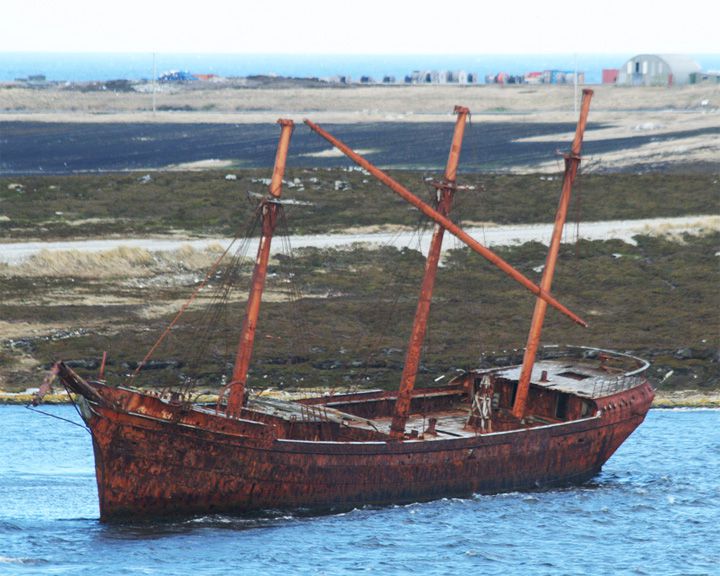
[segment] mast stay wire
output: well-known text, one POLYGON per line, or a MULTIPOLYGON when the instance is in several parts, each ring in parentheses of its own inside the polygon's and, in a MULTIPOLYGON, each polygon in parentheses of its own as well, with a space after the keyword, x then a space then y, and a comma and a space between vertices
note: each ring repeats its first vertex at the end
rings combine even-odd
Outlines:
MULTIPOLYGON (((303 341, 303 353, 307 352, 308 343, 306 338, 296 338, 296 334, 300 335, 309 334, 309 324, 303 304, 304 295, 297 279, 298 266, 295 251, 290 240, 289 228, 284 207, 280 205, 279 215, 281 250, 287 257, 289 265, 287 274, 288 276, 290 305, 289 310, 290 322, 294 329, 289 330, 290 336, 288 350, 301 350, 297 340, 303 341)), ((288 358, 288 364, 293 364, 293 353, 288 358)))
MULTIPOLYGON (((230 320, 226 307, 231 293, 237 286, 241 269, 250 263, 247 256, 251 242, 257 229, 261 213, 261 207, 257 206, 245 229, 238 247, 225 268, 220 271, 220 280, 211 294, 210 302, 202 309, 197 328, 191 332, 194 336, 188 343, 188 355, 190 364, 197 367, 206 355, 211 343, 211 334, 217 331, 219 325, 227 327, 230 320)), ((189 392, 194 383, 192 378, 186 378, 182 386, 184 394, 189 392)), ((229 357, 229 342, 225 339, 225 359, 229 357)), ((224 366, 221 372, 225 373, 224 366)))
MULTIPOLYGON (((238 233, 231 241, 219 257, 213 263, 201 282, 195 289, 192 294, 185 302, 161 335, 153 345, 142 361, 139 362, 134 372, 130 375, 126 377, 126 384, 136 380, 143 372, 142 371, 151 357, 165 340, 170 336, 172 330, 180 319, 217 272, 221 264, 241 237, 238 233)), ((242 241, 239 247, 236 251, 236 256, 240 252, 246 249, 250 239, 246 236, 242 241)), ((184 386, 177 387, 172 385, 169 386, 165 385, 160 392, 161 395, 177 388, 184 388, 184 386)), ((251 222, 255 222, 258 218, 254 212, 251 222)), ((213 296, 211 301, 215 300, 217 296, 213 296)))
MULTIPOLYGON (((364 365, 364 369, 355 376, 355 382, 349 386, 349 390, 367 383, 371 376, 369 370, 370 363, 376 358, 379 352, 378 348, 383 337, 387 339, 387 335, 376 333, 371 336, 366 329, 364 335, 368 351, 364 365)), ((418 216, 410 237, 403 248, 415 249, 423 255, 422 243, 424 238, 430 229, 434 229, 434 224, 420 212, 418 216)), ((399 284, 401 271, 395 268, 390 273, 389 289, 393 296, 390 305, 390 315, 387 320, 387 325, 394 325, 398 312, 398 306, 401 295, 401 291, 397 289, 399 284)), ((401 233, 400 229, 396 233, 380 245, 380 249, 390 246, 396 246, 401 233)), ((436 192, 432 189, 429 194, 433 202, 436 198, 436 192)), ((423 182, 433 188, 431 182, 423 182)))

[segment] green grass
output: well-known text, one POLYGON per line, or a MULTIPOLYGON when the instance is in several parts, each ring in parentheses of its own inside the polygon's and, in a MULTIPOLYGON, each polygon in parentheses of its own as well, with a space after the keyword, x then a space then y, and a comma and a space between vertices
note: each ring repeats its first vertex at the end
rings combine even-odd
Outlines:
MULTIPOLYGON (((192 234, 227 235, 244 232, 257 201, 247 197, 247 192, 266 194, 266 187, 256 180, 271 176, 268 170, 235 169, 219 171, 191 172, 152 172, 147 182, 144 173, 0 178, 0 238, 11 240, 30 238, 104 237, 110 235, 144 236, 181 230, 192 234), (228 171, 238 175, 237 181, 227 181, 224 177, 228 171)), ((720 213, 720 177, 716 174, 631 174, 601 175, 587 174, 578 179, 570 212, 571 219, 578 217, 583 221, 641 218, 720 213)), ((418 212, 370 177, 358 172, 339 169, 295 169, 287 171, 286 180, 300 179, 304 189, 285 187, 285 197, 312 203, 306 206, 287 206, 289 233, 322 233, 354 226, 401 225, 415 226, 419 219, 418 212), (347 190, 336 191, 333 184, 338 179, 349 183, 347 190)), ((497 175, 461 174, 457 183, 476 187, 458 192, 455 204, 455 217, 460 220, 505 223, 548 222, 553 220, 561 183, 557 176, 552 180, 536 175, 497 175)), ((429 198, 434 191, 425 179, 439 178, 437 173, 395 171, 393 176, 422 198, 429 198)))
MULTIPOLYGON (((672 370, 673 374, 662 382, 663 388, 717 389, 720 385, 720 366, 716 360, 720 327, 720 274, 716 254, 720 248, 720 233, 687 237, 681 242, 661 238, 637 237, 637 246, 619 241, 582 241, 575 245, 563 245, 553 290, 560 301, 589 321, 590 329, 581 328, 550 308, 543 333, 543 343, 590 345, 632 352, 653 361, 652 376, 658 382, 672 370)), ((269 290, 275 294, 297 291, 299 299, 263 303, 250 379, 251 387, 327 386, 332 387, 365 386, 394 388, 399 380, 423 266, 419 252, 389 248, 370 250, 302 249, 293 258, 281 257, 270 268, 269 290)), ((119 279, 8 279, 0 289, 4 302, 10 294, 16 302, 3 304, 0 313, 5 320, 61 323, 71 332, 53 337, 28 337, 24 348, 12 350, 6 344, 0 355, 0 365, 17 389, 40 382, 41 370, 22 370, 16 361, 27 353, 46 367, 56 358, 96 361, 105 349, 110 352, 109 376, 119 383, 168 323, 173 314, 148 320, 142 313, 146 306, 175 300, 190 293, 191 286, 135 289, 118 285, 119 279), (143 304, 107 305, 49 305, 58 293, 134 297, 142 299, 143 304), (18 303, 17 298, 32 280, 33 298, 46 301, 45 305, 18 303)), ((418 383, 429 386, 437 376, 480 365, 488 358, 505 357, 524 346, 535 297, 468 250, 451 251, 439 273, 418 383)), ((201 386, 216 388, 222 374, 230 372, 245 303, 235 300, 214 321, 212 338, 204 340, 202 326, 214 320, 208 307, 190 310, 154 358, 181 364, 147 371, 139 384, 159 387, 191 376, 201 386)), ((536 282, 540 275, 532 269, 544 263, 546 249, 538 243, 498 249, 499 254, 536 282)))
MULTIPOLYGON (((251 375, 253 386, 397 386, 423 267, 422 255, 412 250, 378 249, 328 250, 308 249, 297 251, 294 258, 280 256, 271 264, 269 290, 286 295, 285 301, 264 302, 251 375), (301 295, 296 303, 288 302, 292 287, 301 295)), ((550 309, 542 341, 549 343, 575 343, 633 351, 654 361, 653 376, 667 388, 717 388, 720 384, 717 350, 720 331, 718 253, 720 240, 718 233, 679 242, 641 236, 636 246, 615 240, 563 246, 553 291, 560 300, 591 323, 587 331, 576 326, 550 309)), ((150 173, 149 182, 144 173, 0 178, 0 238, 7 241, 27 238, 106 237, 112 235, 144 236, 180 230, 194 234, 231 235, 246 229, 257 201, 246 193, 265 193, 266 187, 256 180, 269 177, 269 171, 232 169, 226 171, 150 173), (239 176, 235 181, 224 180, 229 171, 239 176)), ((118 382, 144 354, 173 315, 147 318, 146 308, 186 298, 193 286, 137 286, 105 270, 102 277, 64 275, 32 277, 12 274, 12 268, 0 268, 0 320, 45 326, 12 342, 0 335, 0 385, 14 390, 39 384, 43 370, 56 358, 96 361, 106 349, 110 354, 109 375, 118 382), (40 362, 34 369, 28 359, 40 362)), ((534 298, 468 250, 449 253, 437 283, 419 382, 424 386, 441 374, 479 365, 482 352, 497 351, 496 357, 524 346, 534 298)), ((419 213, 371 178, 357 171, 289 169, 286 180, 301 179, 303 188, 285 186, 285 197, 312 203, 308 206, 287 205, 288 233, 324 233, 356 226, 418 225, 419 213), (335 190, 336 179, 349 183, 346 190, 335 190)), ((720 177, 710 174, 588 175, 579 178, 569 216, 586 221, 719 213, 720 177)), ((476 188, 457 192, 455 218, 462 221, 491 221, 499 223, 552 222, 560 187, 558 177, 462 174, 458 182, 476 188)), ((244 306, 237 298, 214 324, 218 331, 203 350, 197 324, 210 319, 207 309, 191 310, 155 357, 182 363, 147 372, 146 385, 163 385, 188 375, 213 388, 231 365, 244 306)), ((497 250, 531 279, 540 279, 533 269, 543 264, 547 249, 537 243, 497 250)), ((433 192, 426 180, 439 175, 397 171, 394 176, 424 199, 433 192)), ((172 273, 172 264, 153 262, 147 270, 149 276, 172 273)))

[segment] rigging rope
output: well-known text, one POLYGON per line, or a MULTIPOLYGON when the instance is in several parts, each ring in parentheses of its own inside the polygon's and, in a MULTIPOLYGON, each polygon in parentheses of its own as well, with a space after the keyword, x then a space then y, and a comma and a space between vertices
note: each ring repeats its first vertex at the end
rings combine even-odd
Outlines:
MULTIPOLYGON (((580 226, 582 215, 582 184, 583 178, 577 178, 574 183, 575 192, 574 196, 575 220, 575 258, 579 257, 580 226)), ((580 176, 582 164, 578 165, 578 176, 580 176)))
POLYGON ((30 404, 26 404, 25 408, 31 411, 63 421, 79 427, 83 429, 92 434, 91 430, 86 426, 66 418, 40 410, 30 404))
POLYGON ((233 240, 223 253, 215 262, 201 283, 192 294, 189 299, 185 302, 179 311, 155 343, 150 349, 142 360, 138 365, 130 378, 135 378, 157 348, 167 336, 172 328, 177 322, 207 283, 232 245, 236 242, 233 240))
MULTIPOLYGON (((303 294, 301 288, 296 279, 298 276, 296 272, 297 268, 297 262, 295 257, 295 253, 291 244, 289 229, 286 217, 285 211, 281 205, 279 212, 280 234, 282 252, 288 257, 288 279, 290 286, 290 321, 295 329, 291 330, 289 350, 299 350, 295 336, 297 334, 308 334, 308 323, 307 318, 301 303, 303 300, 303 294)), ((301 340, 305 346, 302 352, 307 353, 307 339, 303 338, 301 340)), ((291 363, 292 357, 290 356, 287 361, 291 363)))
MULTIPOLYGON (((196 288, 188 299, 183 304, 178 312, 146 354, 142 361, 139 363, 133 372, 126 380, 126 384, 128 384, 136 379, 149 360, 163 342, 168 336, 173 328, 217 271, 220 265, 232 248, 237 242, 239 238, 235 236, 222 253, 214 262, 204 277, 200 284, 196 288)), ((161 395, 167 391, 167 386, 161 391, 161 395)), ((240 247, 247 244, 247 239, 244 240, 240 247)), ((257 218, 254 213, 253 222, 257 218)))
MULTIPOLYGON (((187 350, 188 364, 196 368, 200 368, 202 360, 206 357, 212 340, 211 336, 217 331, 220 325, 226 327, 230 321, 231 317, 227 312, 226 306, 232 290, 237 287, 237 280, 243 266, 249 263, 247 255, 254 233, 257 228, 261 213, 259 206, 255 211, 238 246, 228 264, 220 273, 219 283, 215 286, 208 304, 203 309, 192 333, 194 337, 187 344, 187 350)), ((180 387, 183 394, 189 394, 197 378, 196 374, 196 378, 186 377, 180 387)), ((225 351, 224 358, 229 358, 229 341, 225 339, 225 351)))
MULTIPOLYGON (((360 371, 355 378, 353 389, 367 383, 371 378, 369 370, 370 363, 378 356, 380 344, 383 338, 388 338, 388 334, 376 332, 371 339, 368 330, 364 330, 368 353, 364 365, 364 370, 360 371)), ((397 324, 396 319, 399 313, 398 304, 404 290, 397 290, 404 270, 394 267, 390 272, 389 292, 394 295, 389 304, 390 313, 387 318, 386 325, 393 326, 397 324)), ((414 249, 423 254, 422 245, 424 236, 430 231, 434 230, 434 224, 422 214, 418 214, 414 229, 405 245, 406 248, 414 249)), ((402 231, 398 230, 386 242, 380 245, 380 249, 390 246, 395 246, 402 231)), ((425 181, 429 186, 429 194, 431 203, 435 203, 437 199, 437 192, 431 182, 425 181)), ((402 346, 406 353, 406 346, 402 346)))

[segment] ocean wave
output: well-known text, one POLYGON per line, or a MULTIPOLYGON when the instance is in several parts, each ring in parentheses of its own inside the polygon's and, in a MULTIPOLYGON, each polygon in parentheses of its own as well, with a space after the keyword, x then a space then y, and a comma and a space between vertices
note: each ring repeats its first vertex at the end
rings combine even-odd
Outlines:
POLYGON ((6 532, 10 532, 21 531, 22 529, 21 527, 15 524, 8 522, 4 521, 0 521, 0 533, 6 532))
POLYGON ((40 558, 12 557, 4 556, 0 555, 0 563, 11 564, 33 565, 46 564, 49 562, 44 559, 40 558))

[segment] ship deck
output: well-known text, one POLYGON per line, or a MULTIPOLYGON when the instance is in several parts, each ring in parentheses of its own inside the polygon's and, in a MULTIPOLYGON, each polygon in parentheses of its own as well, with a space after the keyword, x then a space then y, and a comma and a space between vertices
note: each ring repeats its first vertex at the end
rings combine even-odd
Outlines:
MULTIPOLYGON (((639 385, 643 380, 622 368, 593 361, 584 361, 569 358, 565 361, 559 359, 539 361, 535 363, 532 371, 531 384, 548 389, 592 399, 600 398, 639 385)), ((492 372, 498 377, 513 381, 519 381, 522 366, 513 366, 508 368, 500 369, 492 372)))
MULTIPOLYGON (((415 390, 415 402, 405 427, 407 439, 436 440, 472 437, 488 433, 555 424, 586 416, 593 411, 593 400, 616 394, 642 384, 644 380, 640 374, 646 369, 647 363, 632 356, 593 349, 579 349, 580 353, 588 356, 556 357, 535 362, 531 382, 536 392, 536 399, 521 422, 511 415, 511 408, 515 392, 514 387, 520 378, 521 366, 515 366, 468 372, 442 387, 415 390), (493 374, 495 389, 492 400, 493 416, 484 429, 477 413, 471 418, 471 405, 466 387, 478 384, 485 374, 493 374), (591 401, 581 403, 562 398, 563 394, 591 401), (542 394, 543 390, 553 394, 542 394)), ((383 439, 391 436, 392 410, 394 396, 379 390, 343 395, 312 398, 310 402, 297 402, 253 395, 249 401, 247 418, 254 419, 254 412, 294 423, 317 424, 331 422, 342 427, 365 431, 359 438, 383 439)), ((317 433, 313 428, 292 432, 312 435, 317 433)))
MULTIPOLYGON (((411 434, 418 433, 418 439, 445 439, 477 436, 481 431, 465 427, 468 417, 468 406, 460 408, 433 412, 432 417, 436 419, 435 434, 424 434, 430 424, 428 416, 420 414, 410 414, 406 426, 406 431, 411 434)), ((392 417, 382 417, 373 419, 373 423, 378 431, 389 434, 392 417)))
MULTIPOLYGON (((506 427, 495 421, 494 425, 489 423, 485 429, 478 427, 466 426, 469 415, 468 405, 459 407, 442 411, 433 411, 431 415, 411 414, 406 422, 406 433, 418 440, 443 440, 455 438, 467 438, 493 432, 508 431, 506 427), (437 421, 433 432, 428 432, 430 416, 437 421)), ((544 425, 561 423, 561 420, 545 418, 530 414, 521 428, 527 428, 544 425)), ((372 426, 376 431, 390 435, 391 417, 380 417, 372 420, 372 426)), ((369 425, 353 423, 353 426, 369 429, 369 425)))

